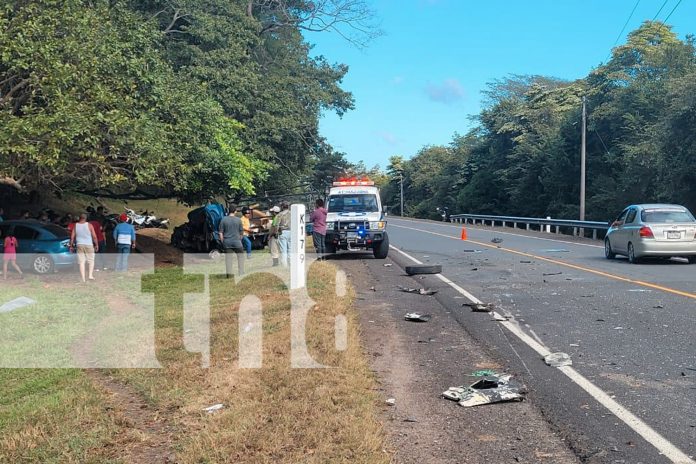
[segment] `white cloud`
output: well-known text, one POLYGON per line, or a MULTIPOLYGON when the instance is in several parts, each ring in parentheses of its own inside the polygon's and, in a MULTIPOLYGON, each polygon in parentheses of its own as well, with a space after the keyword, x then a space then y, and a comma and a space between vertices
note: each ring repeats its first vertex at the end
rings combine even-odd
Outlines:
POLYGON ((433 101, 447 104, 451 104, 463 99, 465 95, 464 89, 460 82, 456 79, 445 79, 441 84, 434 84, 430 83, 426 86, 425 91, 429 98, 433 101))
POLYGON ((399 75, 392 78, 390 82, 394 85, 398 85, 402 84, 405 80, 405 78, 404 77, 399 75))
POLYGON ((387 143, 388 145, 395 146, 399 143, 396 137, 393 133, 386 131, 379 131, 374 134, 383 141, 387 143))

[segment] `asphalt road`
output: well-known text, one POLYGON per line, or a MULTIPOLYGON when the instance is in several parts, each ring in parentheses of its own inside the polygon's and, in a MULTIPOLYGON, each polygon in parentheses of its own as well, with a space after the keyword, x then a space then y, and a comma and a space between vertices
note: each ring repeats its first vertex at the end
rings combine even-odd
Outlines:
POLYGON ((461 304, 467 299, 454 289, 439 292, 437 298, 475 339, 509 363, 511 369, 523 377, 548 421, 563 437, 582 461, 592 463, 693 463, 696 450, 696 266, 677 261, 631 265, 625 259, 605 260, 601 242, 500 228, 467 227, 468 240, 461 241, 461 225, 389 218, 389 235, 392 247, 390 257, 401 265, 412 264, 411 257, 427 264, 442 264, 443 276, 484 302, 495 303, 498 313, 505 315, 522 335, 550 351, 568 353, 574 362, 571 370, 548 367, 539 353, 509 330, 500 330, 501 324, 492 322, 489 314, 472 312, 461 304), (497 244, 490 242, 495 236, 503 240, 497 244), (585 390, 577 384, 588 380, 585 390))

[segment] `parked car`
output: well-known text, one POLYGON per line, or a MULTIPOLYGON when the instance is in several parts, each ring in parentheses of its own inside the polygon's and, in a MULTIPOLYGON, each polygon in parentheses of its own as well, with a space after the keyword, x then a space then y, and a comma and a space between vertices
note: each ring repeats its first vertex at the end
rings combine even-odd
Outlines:
POLYGON ((4 251, 4 238, 10 233, 17 238, 19 245, 17 252, 17 263, 23 270, 30 269, 39 274, 47 274, 61 268, 72 267, 76 261, 75 254, 71 253, 69 248, 70 234, 68 230, 54 224, 46 224, 33 220, 12 220, 0 222, 0 251, 4 251))
POLYGON ((605 238, 605 255, 607 259, 612 259, 617 255, 625 255, 631 263, 636 263, 645 257, 685 257, 692 264, 696 263, 696 220, 689 210, 683 206, 670 204, 644 204, 629 206, 612 222, 605 238))

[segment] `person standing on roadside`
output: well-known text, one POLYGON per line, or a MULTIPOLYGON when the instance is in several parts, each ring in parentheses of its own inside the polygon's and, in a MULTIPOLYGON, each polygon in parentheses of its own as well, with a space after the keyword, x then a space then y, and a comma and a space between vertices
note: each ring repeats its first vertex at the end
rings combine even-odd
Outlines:
POLYGON ((117 253, 115 268, 115 272, 126 272, 128 269, 128 258, 132 249, 135 249, 136 245, 136 235, 135 228, 128 221, 128 216, 124 213, 122 213, 119 218, 119 224, 114 228, 113 233, 114 242, 116 243, 117 253))
POLYGON ((235 216, 237 209, 236 205, 228 205, 228 215, 221 220, 218 231, 220 240, 223 245, 225 253, 226 275, 228 279, 233 277, 232 266, 233 265, 232 258, 233 253, 237 255, 238 275, 241 276, 244 274, 244 250, 242 245, 243 229, 241 219, 235 216))
POLYGON ((278 214, 281 211, 279 206, 273 206, 270 211, 272 218, 268 242, 269 246, 269 250, 271 255, 272 261, 272 266, 275 267, 279 265, 280 251, 278 241, 278 233, 277 222, 278 214))
POLYGON ((248 207, 243 207, 241 211, 242 214, 241 219, 243 230, 242 244, 247 254, 247 258, 251 260, 252 252, 252 243, 250 237, 252 232, 251 227, 251 223, 250 219, 252 214, 252 210, 248 207))
POLYGON ((286 200, 281 203, 281 211, 277 217, 278 243, 280 251, 281 262, 282 266, 287 267, 289 263, 290 244, 291 234, 290 228, 291 222, 291 216, 290 205, 286 200))
POLYGON ((97 237, 98 245, 98 250, 96 258, 96 267, 98 271, 101 268, 106 269, 106 257, 102 255, 106 252, 106 238, 104 233, 103 222, 96 217, 89 222, 94 229, 97 237))
POLYGON ((19 273, 20 277, 24 274, 16 263, 16 255, 18 246, 18 242, 16 238, 12 235, 7 235, 4 240, 3 259, 3 276, 5 280, 8 278, 8 266, 11 262, 13 268, 19 273))
POLYGON ((79 267, 82 280, 85 283, 85 263, 88 263, 89 272, 88 277, 89 280, 95 280, 93 275, 95 260, 95 251, 98 251, 99 246, 95 230, 91 224, 87 222, 87 213, 81 213, 79 217, 79 221, 75 223, 71 233, 70 246, 76 249, 79 267))
POLYGON ((326 223, 327 211, 324 207, 324 201, 321 199, 317 199, 315 203, 315 208, 310 217, 313 227, 313 231, 312 236, 315 249, 319 260, 322 260, 326 252, 325 245, 325 238, 327 227, 326 223))

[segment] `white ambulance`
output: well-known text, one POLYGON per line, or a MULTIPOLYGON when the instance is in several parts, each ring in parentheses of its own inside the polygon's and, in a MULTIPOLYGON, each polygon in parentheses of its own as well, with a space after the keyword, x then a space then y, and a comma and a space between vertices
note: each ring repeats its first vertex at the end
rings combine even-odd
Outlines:
POLYGON ((375 258, 384 259, 388 256, 389 242, 386 227, 386 219, 382 209, 379 191, 372 181, 365 179, 350 178, 337 180, 330 189, 326 204, 328 213, 327 220, 327 229, 325 241, 327 252, 334 253, 340 250, 356 251, 361 250, 372 250, 375 258))

